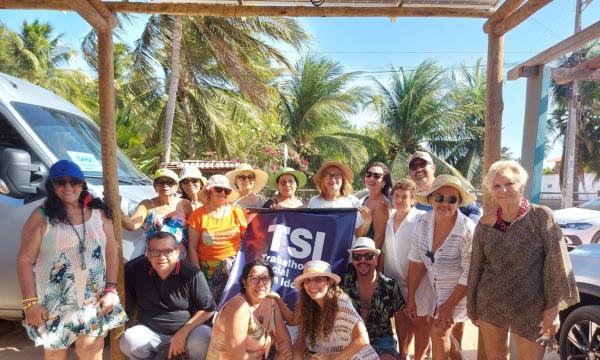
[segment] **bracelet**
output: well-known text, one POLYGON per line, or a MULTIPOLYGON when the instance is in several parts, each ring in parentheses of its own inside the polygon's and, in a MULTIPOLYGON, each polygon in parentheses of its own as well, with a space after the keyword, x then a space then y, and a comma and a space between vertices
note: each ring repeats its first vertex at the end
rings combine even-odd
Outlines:
POLYGON ((113 282, 106 282, 105 284, 105 288, 117 288, 118 286, 118 284, 113 282))
POLYGON ((32 298, 23 299, 22 302, 24 304, 28 303, 32 301, 36 301, 37 303, 38 298, 36 297, 30 297, 32 298))
POLYGON ((118 293, 116 289, 114 288, 104 288, 103 293, 103 294, 112 293, 116 295, 118 295, 118 293))
POLYGON ((23 306, 23 310, 25 310, 38 303, 37 302, 36 300, 35 302, 31 302, 26 304, 26 305, 23 306))

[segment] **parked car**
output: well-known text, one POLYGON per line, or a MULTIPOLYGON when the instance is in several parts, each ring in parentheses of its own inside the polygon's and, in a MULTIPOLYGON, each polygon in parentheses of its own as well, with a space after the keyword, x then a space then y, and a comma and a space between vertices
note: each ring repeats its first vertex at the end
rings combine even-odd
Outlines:
POLYGON ((559 224, 567 240, 567 245, 572 247, 582 245, 580 244, 600 243, 600 198, 597 198, 575 207, 557 210, 554 211, 554 217, 559 224))
POLYGON ((580 302, 560 312, 561 326, 559 333, 559 353, 562 360, 575 359, 600 359, 600 244, 588 244, 577 247, 569 253, 579 291, 580 302))
MULTIPOLYGON (((59 159, 68 159, 77 163, 84 172, 89 190, 101 198, 103 191, 100 136, 98 125, 72 104, 53 93, 21 79, 0 73, 0 215, 1 242, 0 261, 0 288, 2 292, 0 299, 0 318, 11 319, 21 318, 21 295, 16 276, 16 258, 20 243, 20 233, 25 222, 33 210, 40 206, 45 197, 44 184, 47 178, 49 167, 59 159)), ((130 212, 141 200, 155 196, 151 181, 117 148, 117 169, 123 210, 130 212)), ((146 248, 142 230, 134 232, 123 231, 123 255, 126 260, 142 254, 146 248)))

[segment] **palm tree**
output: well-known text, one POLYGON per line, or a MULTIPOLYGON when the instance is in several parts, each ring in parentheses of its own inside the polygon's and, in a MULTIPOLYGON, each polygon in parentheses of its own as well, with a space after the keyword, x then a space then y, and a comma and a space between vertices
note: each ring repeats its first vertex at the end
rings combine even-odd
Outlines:
MULTIPOLYGON (((585 81, 580 83, 580 104, 577 119, 577 126, 575 160, 576 160, 575 171, 574 188, 578 189, 579 183, 583 181, 585 173, 590 173, 594 175, 596 181, 600 179, 600 136, 600 83, 592 81, 585 81)), ((567 95, 570 90, 570 84, 560 85, 552 83, 553 98, 556 107, 548 121, 549 130, 556 134, 555 141, 565 136, 568 117, 568 99, 567 95)), ((596 42, 583 49, 581 54, 584 59, 591 58, 600 54, 600 44, 596 42)), ((573 56, 560 61, 560 67, 568 67, 574 65, 573 56)), ((563 147, 563 165, 565 155, 563 147)))
POLYGON ((282 140, 295 149, 303 157, 309 160, 314 169, 325 158, 340 158, 353 168, 360 168, 367 159, 367 153, 361 141, 368 141, 368 137, 361 137, 348 124, 347 117, 361 109, 368 96, 367 88, 363 86, 350 86, 351 82, 358 73, 344 73, 339 63, 326 58, 318 58, 311 56, 306 56, 297 62, 290 78, 281 82, 279 86, 279 117, 285 132, 282 140))

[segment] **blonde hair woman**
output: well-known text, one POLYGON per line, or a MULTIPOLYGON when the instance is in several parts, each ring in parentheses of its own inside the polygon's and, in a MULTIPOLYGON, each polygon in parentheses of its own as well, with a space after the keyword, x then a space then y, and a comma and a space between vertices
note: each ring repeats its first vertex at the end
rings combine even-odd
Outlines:
POLYGON ((578 294, 563 235, 549 208, 531 203, 522 195, 528 178, 526 171, 516 161, 498 161, 492 165, 484 178, 483 185, 489 194, 493 211, 482 216, 475 230, 468 285, 468 317, 479 324, 483 337, 487 357, 491 359, 508 359, 508 332, 514 335, 517 358, 543 359, 545 344, 553 340, 560 324, 558 315, 560 310, 578 302, 578 294))
POLYGON ((268 174, 261 170, 253 168, 250 164, 242 163, 236 166, 235 170, 225 173, 231 185, 239 192, 239 197, 235 202, 235 204, 243 208, 261 208, 268 199, 259 193, 266 186, 268 179, 268 174))

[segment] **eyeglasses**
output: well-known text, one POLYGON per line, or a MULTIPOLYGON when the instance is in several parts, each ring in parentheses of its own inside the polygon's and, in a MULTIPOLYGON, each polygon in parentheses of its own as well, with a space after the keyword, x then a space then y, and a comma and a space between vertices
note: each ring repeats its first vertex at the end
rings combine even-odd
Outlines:
POLYGON ((338 173, 326 173, 325 172, 324 177, 327 178, 338 180, 342 179, 343 175, 341 172, 336 172, 338 173))
POLYGON ((271 279, 269 276, 249 276, 248 279, 249 283, 254 284, 252 285, 257 285, 262 282, 262 284, 264 284, 266 286, 270 285, 272 280, 271 279))
POLYGON ((413 171, 415 171, 419 169, 420 168, 425 168, 429 163, 425 161, 414 161, 409 164, 409 169, 413 171))
POLYGON ((441 195, 437 194, 439 195, 434 195, 433 198, 436 203, 443 203, 445 199, 447 203, 450 204, 456 204, 458 201, 458 197, 453 195, 447 196, 441 195))
POLYGON ((327 279, 327 277, 319 276, 318 277, 314 277, 305 279, 303 283, 304 285, 308 285, 314 282, 318 284, 320 284, 324 283, 327 279))
POLYGON ((296 183, 296 181, 294 180, 282 180, 278 182, 279 185, 284 186, 289 185, 287 184, 291 185, 295 185, 296 183))
POLYGON ((83 184, 83 180, 82 179, 72 178, 58 178, 52 180, 52 183, 57 186, 61 187, 65 187, 68 183, 71 187, 78 187, 82 185, 83 184))
POLYGON ((376 173, 368 171, 367 170, 364 174, 365 179, 366 178, 370 178, 372 177, 377 180, 383 178, 384 174, 382 173, 376 173))
POLYGON ((186 185, 191 183, 196 184, 200 182, 201 180, 197 178, 187 178, 182 180, 181 179, 181 184, 186 185))
POLYGON ((166 185, 171 187, 176 185, 178 183, 174 180, 170 179, 158 179, 154 181, 154 185, 157 186, 162 186, 166 185))
POLYGON ((358 254, 354 253, 352 255, 352 259, 355 261, 361 261, 359 260, 364 259, 367 261, 372 261, 375 256, 375 254, 371 253, 358 254))
POLYGON ((244 181, 248 180, 249 181, 254 181, 255 179, 255 175, 240 175, 236 177, 238 178, 237 179, 244 181))
POLYGON ((226 196, 227 195, 231 194, 232 190, 233 189, 230 189, 222 187, 215 186, 212 188, 216 193, 220 193, 224 192, 226 196))
POLYGON ((148 251, 152 257, 158 257, 162 254, 166 257, 167 257, 171 256, 176 249, 168 248, 166 249, 149 249, 148 251))

